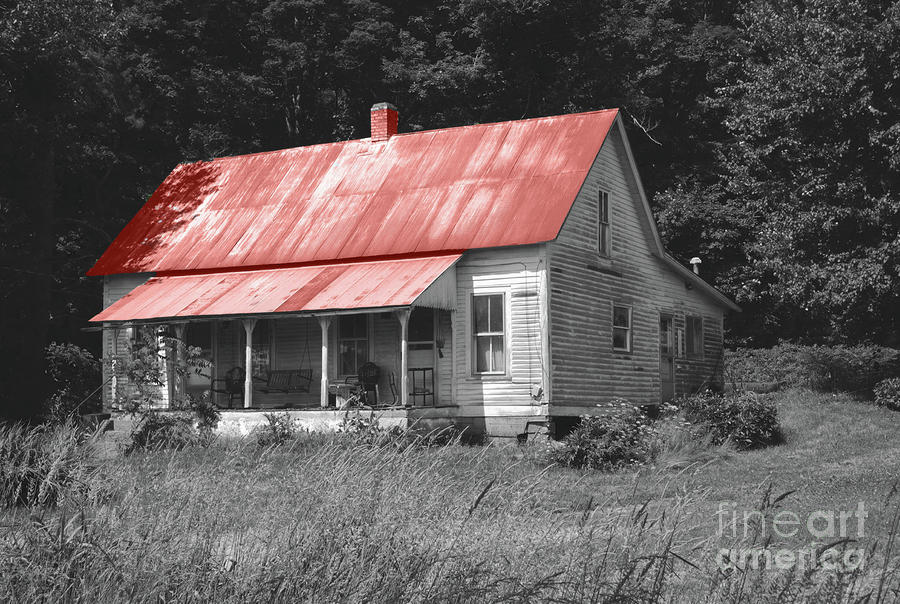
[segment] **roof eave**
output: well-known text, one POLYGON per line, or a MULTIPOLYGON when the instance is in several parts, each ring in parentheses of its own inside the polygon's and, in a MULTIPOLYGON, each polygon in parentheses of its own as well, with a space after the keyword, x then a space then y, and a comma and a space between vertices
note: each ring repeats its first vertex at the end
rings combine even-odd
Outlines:
POLYGON ((671 267, 693 285, 697 285, 704 292, 717 301, 726 308, 735 312, 742 312, 742 309, 726 295, 667 253, 661 256, 655 255, 666 264, 671 267))

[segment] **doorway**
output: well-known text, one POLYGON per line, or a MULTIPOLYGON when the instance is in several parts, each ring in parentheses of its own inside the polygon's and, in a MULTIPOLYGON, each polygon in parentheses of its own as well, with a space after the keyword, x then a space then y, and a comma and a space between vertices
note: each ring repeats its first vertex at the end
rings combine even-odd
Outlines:
POLYGON ((430 308, 417 307, 412 310, 408 325, 408 355, 410 402, 415 405, 434 405, 435 401, 435 310, 430 308))

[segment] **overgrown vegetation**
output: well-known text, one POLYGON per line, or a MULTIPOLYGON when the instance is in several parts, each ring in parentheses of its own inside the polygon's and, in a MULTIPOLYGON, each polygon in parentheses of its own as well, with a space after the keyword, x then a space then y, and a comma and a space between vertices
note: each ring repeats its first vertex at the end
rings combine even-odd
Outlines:
POLYGON ((900 378, 895 377, 884 380, 878 383, 874 390, 874 401, 876 405, 882 406, 892 410, 900 410, 900 378))
POLYGON ((727 382, 739 387, 745 382, 776 382, 785 387, 804 387, 831 392, 843 391, 870 398, 876 384, 884 379, 900 376, 900 349, 874 345, 843 346, 803 345, 783 343, 771 348, 740 348, 725 352, 725 378, 727 382))
POLYGON ((563 439, 561 446, 550 447, 550 459, 563 465, 581 468, 589 468, 608 471, 631 465, 645 463, 653 458, 652 444, 654 431, 650 421, 640 409, 623 400, 618 400, 609 405, 604 415, 590 416, 583 416, 573 431, 563 439))
POLYGON ((47 375, 51 381, 53 389, 47 402, 45 414, 50 421, 58 422, 75 415, 101 411, 101 401, 98 384, 101 380, 100 362, 87 350, 73 344, 52 342, 45 351, 47 363, 47 375))
POLYGON ((130 435, 131 440, 125 450, 127 454, 133 453, 141 450, 180 449, 205 443, 195 424, 194 420, 190 415, 173 413, 161 413, 151 412, 142 416, 130 435))
POLYGON ((76 498, 87 489, 96 464, 96 442, 100 432, 84 433, 71 419, 62 422, 31 427, 24 424, 0 425, 0 508, 19 505, 53 507, 69 499, 76 498))
POLYGON ((200 396, 193 396, 179 387, 191 373, 206 371, 211 363, 204 359, 200 348, 187 346, 180 338, 170 335, 165 327, 147 327, 139 331, 133 341, 131 354, 121 361, 121 367, 116 369, 125 379, 113 406, 138 418, 128 450, 132 452, 144 448, 178 448, 207 443, 213 438, 213 432, 219 421, 220 413, 208 390, 200 396), (162 413, 161 395, 168 391, 167 411, 162 413))
POLYGON ((739 449, 746 449, 771 444, 781 438, 776 407, 772 396, 744 392, 733 395, 726 395, 708 391, 682 398, 676 403, 687 422, 696 426, 701 434, 709 434, 712 444, 719 445, 729 442, 739 449))
POLYGON ((283 445, 287 443, 297 436, 299 432, 297 427, 290 417, 288 413, 269 412, 264 414, 266 422, 253 430, 253 434, 259 447, 269 447, 283 445))
POLYGON ((584 415, 574 430, 557 445, 549 446, 549 460, 567 466, 608 471, 652 462, 662 455, 666 464, 672 465, 687 453, 694 457, 702 456, 708 450, 723 446, 746 449, 774 444, 779 440, 781 433, 773 397, 746 393, 727 395, 707 391, 677 400, 672 404, 663 406, 657 419, 652 421, 642 409, 620 398, 603 407, 601 415, 584 415))
POLYGON ((770 593, 793 602, 887 601, 898 587, 898 555, 889 546, 897 501, 891 490, 900 466, 900 425, 883 420, 893 412, 843 399, 795 391, 777 396, 788 433, 786 444, 678 468, 654 465, 611 473, 585 472, 537 463, 530 447, 399 447, 361 442, 351 434, 298 435, 281 447, 258 447, 255 438, 107 459, 97 472, 90 457, 83 457, 79 480, 67 482, 54 510, 31 498, 27 507, 6 509, 0 524, 0 600, 131 601, 347 601, 386 602, 581 601, 745 603, 770 593), (853 510, 862 497, 870 511, 862 541, 867 563, 859 570, 821 567, 805 572, 762 570, 722 571, 715 561, 720 547, 794 548, 808 545, 802 538, 780 541, 758 531, 735 539, 720 536, 716 502, 731 501, 738 509, 757 510, 768 518, 781 510, 853 510), (823 466, 836 481, 821 489, 818 478, 823 466), (859 462, 874 458, 880 462, 870 467, 859 462))

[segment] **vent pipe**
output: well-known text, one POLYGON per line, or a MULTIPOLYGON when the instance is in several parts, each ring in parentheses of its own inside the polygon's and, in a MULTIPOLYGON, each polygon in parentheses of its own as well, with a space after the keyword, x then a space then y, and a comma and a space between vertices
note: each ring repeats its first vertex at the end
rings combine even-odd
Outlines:
POLYGON ((695 274, 699 275, 700 273, 699 265, 703 262, 702 261, 698 256, 697 258, 696 256, 691 258, 690 263, 692 265, 693 271, 695 274))

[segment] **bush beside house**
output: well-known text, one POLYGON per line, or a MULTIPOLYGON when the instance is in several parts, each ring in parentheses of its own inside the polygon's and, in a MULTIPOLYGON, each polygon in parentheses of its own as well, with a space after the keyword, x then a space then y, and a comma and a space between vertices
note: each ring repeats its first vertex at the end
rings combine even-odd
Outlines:
POLYGON ((776 406, 773 397, 744 392, 732 395, 723 395, 707 391, 677 400, 674 405, 667 405, 661 417, 654 422, 639 408, 624 400, 618 400, 609 409, 609 414, 598 416, 584 416, 572 432, 563 439, 561 445, 551 449, 551 460, 566 466, 610 471, 624 467, 652 462, 661 452, 673 447, 682 447, 686 431, 691 439, 709 446, 729 445, 741 450, 776 444, 781 435, 776 406))

